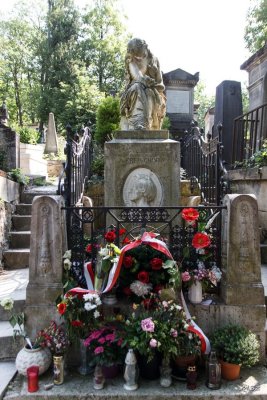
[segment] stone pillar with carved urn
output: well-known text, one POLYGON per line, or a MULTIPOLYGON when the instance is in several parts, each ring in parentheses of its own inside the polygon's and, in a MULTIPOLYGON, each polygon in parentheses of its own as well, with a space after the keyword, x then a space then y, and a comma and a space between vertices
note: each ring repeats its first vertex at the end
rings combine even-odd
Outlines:
POLYGON ((26 293, 26 306, 25 310, 26 318, 26 332, 30 338, 34 338, 37 332, 50 324, 51 320, 58 320, 58 315, 56 307, 56 299, 63 292, 62 275, 62 256, 67 248, 65 219, 63 210, 64 202, 62 196, 49 196, 48 195, 35 197, 32 204, 31 239, 30 245, 29 274, 29 281, 26 293))

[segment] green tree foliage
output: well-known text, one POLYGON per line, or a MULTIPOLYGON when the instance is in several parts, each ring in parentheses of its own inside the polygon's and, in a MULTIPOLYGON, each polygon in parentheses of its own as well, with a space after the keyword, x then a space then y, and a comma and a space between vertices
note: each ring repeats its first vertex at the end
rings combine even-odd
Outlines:
POLYGON ((77 84, 77 70, 76 66, 78 62, 76 58, 80 23, 80 15, 74 4, 73 0, 48 0, 48 10, 45 29, 43 33, 39 48, 40 71, 41 93, 41 98, 39 110, 39 115, 41 123, 47 121, 49 112, 53 112, 57 116, 59 112, 65 105, 65 97, 61 95, 61 88, 62 84, 73 85, 77 84))
POLYGON ((251 0, 251 6, 247 14, 247 24, 245 30, 244 41, 245 39, 246 47, 251 51, 249 52, 254 53, 258 50, 264 46, 267 40, 267 0, 251 0))
POLYGON ((102 147, 105 142, 112 139, 112 132, 119 129, 120 118, 119 101, 118 97, 113 98, 112 96, 108 96, 101 102, 97 110, 96 123, 95 139, 102 147))
POLYGON ((204 120, 205 115, 209 108, 213 107, 215 104, 215 97, 213 96, 208 96, 205 92, 205 84, 201 81, 199 81, 195 89, 194 96, 194 103, 199 104, 198 113, 198 123, 200 127, 204 128, 205 123, 204 120))
POLYGON ((0 88, 2 97, 8 98, 7 105, 10 106, 11 116, 16 119, 20 126, 24 125, 22 120, 27 119, 27 108, 26 106, 28 97, 31 91, 32 79, 33 58, 32 45, 34 34, 33 29, 27 21, 18 18, 14 18, 7 21, 0 21, 0 45, 1 49, 0 60, 0 73, 2 84, 0 88), (16 110, 16 115, 14 115, 14 107, 16 110))
POLYGON ((124 59, 126 51, 126 46, 130 36, 126 34, 126 29, 121 20, 121 14, 116 7, 117 0, 94 0, 94 7, 87 11, 84 17, 84 25, 82 47, 82 56, 85 61, 89 74, 97 85, 100 91, 107 93, 105 94, 117 93, 121 90, 124 79, 124 59))

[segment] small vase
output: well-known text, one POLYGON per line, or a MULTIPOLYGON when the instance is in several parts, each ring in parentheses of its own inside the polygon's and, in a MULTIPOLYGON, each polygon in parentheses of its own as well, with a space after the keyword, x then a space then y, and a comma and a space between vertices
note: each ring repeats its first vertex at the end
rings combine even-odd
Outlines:
POLYGON ((118 301, 116 294, 116 288, 112 288, 109 292, 103 294, 102 296, 102 300, 103 304, 108 305, 116 305, 118 301))
POLYGON ((49 367, 51 363, 52 359, 52 355, 49 349, 40 347, 33 349, 29 348, 25 347, 19 351, 16 357, 16 367, 19 373, 24 376, 27 376, 27 369, 32 366, 39 366, 39 375, 43 374, 49 367))
POLYGON ((99 390, 103 389, 104 388, 105 378, 102 371, 102 367, 100 365, 96 365, 94 373, 94 380, 93 385, 94 389, 99 390))
POLYGON ((172 382, 171 371, 172 373, 170 366, 170 361, 169 357, 164 357, 160 369, 160 385, 163 387, 167 387, 171 386, 172 382))
POLYGON ((64 356, 62 355, 53 355, 53 367, 54 379, 54 383, 55 385, 59 385, 63 384, 64 380, 64 356))
POLYGON ((94 368, 89 366, 89 349, 88 347, 84 345, 84 339, 80 339, 80 351, 81 363, 78 369, 78 372, 82 375, 87 375, 93 372, 94 368))
POLYGON ((230 363, 220 360, 219 361, 221 365, 221 374, 223 379, 231 381, 234 380, 238 379, 240 375, 240 372, 241 366, 237 364, 234 364, 230 363))
POLYGON ((203 298, 202 289, 202 285, 200 281, 195 281, 197 282, 193 282, 193 284, 189 287, 188 296, 189 301, 193 304, 198 304, 202 302, 202 296, 203 298))

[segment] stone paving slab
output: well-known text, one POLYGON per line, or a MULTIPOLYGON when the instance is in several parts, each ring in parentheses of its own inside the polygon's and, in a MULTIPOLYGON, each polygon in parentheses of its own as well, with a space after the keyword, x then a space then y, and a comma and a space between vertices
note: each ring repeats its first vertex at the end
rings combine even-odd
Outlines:
POLYGON ((29 398, 33 400, 58 400, 62 399, 67 400, 80 400, 84 399, 103 400, 124 400, 128 398, 134 398, 140 400, 165 400, 169 399, 176 400, 200 400, 204 399, 213 400, 227 400, 238 396, 238 400, 267 400, 267 369, 263 366, 259 366, 251 369, 243 369, 241 372, 241 377, 236 381, 231 382, 223 381, 220 390, 211 390, 206 387, 203 375, 198 381, 198 385, 196 390, 187 390, 185 382, 174 381, 172 386, 168 388, 161 388, 158 380, 152 381, 140 381, 138 390, 131 392, 126 391, 123 387, 124 382, 122 377, 107 381, 103 390, 96 390, 93 388, 92 375, 84 377, 75 372, 68 373, 63 384, 59 386, 54 386, 49 390, 44 390, 44 385, 52 382, 52 371, 50 370, 39 378, 39 390, 34 393, 28 393, 26 378, 18 375, 12 380, 4 397, 4 400, 25 400, 29 398))
POLYGON ((4 362, 0 362, 0 400, 2 400, 4 395, 5 390, 8 384, 13 377, 15 375, 16 371, 15 363, 12 361, 8 361, 4 362))
POLYGON ((27 268, 17 270, 4 270, 0 275, 0 300, 7 297, 11 297, 14 300, 26 300, 26 288, 28 283, 29 275, 29 269, 27 268))

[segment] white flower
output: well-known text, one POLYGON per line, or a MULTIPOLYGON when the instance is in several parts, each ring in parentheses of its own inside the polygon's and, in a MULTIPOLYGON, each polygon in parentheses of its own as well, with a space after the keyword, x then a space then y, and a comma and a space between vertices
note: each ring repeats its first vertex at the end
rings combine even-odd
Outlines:
POLYGON ((190 325, 185 322, 183 325, 184 329, 186 330, 189 326, 190 325))
POLYGON ((99 296, 98 298, 96 298, 95 302, 97 306, 98 306, 102 304, 102 302, 99 296))
POLYGON ((189 333, 188 336, 189 340, 192 340, 193 338, 193 337, 192 333, 189 333))
POLYGON ((12 298, 6 298, 2 299, 0 304, 1 304, 2 307, 6 310, 11 310, 13 309, 14 301, 12 298))
POLYGON ((64 253, 63 258, 64 259, 71 259, 71 250, 68 250, 64 253))
POLYGON ((86 311, 90 311, 96 308, 97 306, 94 304, 88 302, 86 303, 85 303, 84 307, 86 311))
POLYGON ((130 288, 134 294, 135 293, 138 296, 142 296, 142 297, 146 295, 151 291, 152 287, 152 285, 151 284, 147 284, 143 283, 140 281, 134 281, 130 286, 130 288))
POLYGON ((97 319, 100 315, 100 312, 97 310, 95 310, 93 315, 95 315, 93 316, 97 319))
POLYGON ((92 301, 94 299, 94 295, 91 293, 86 293, 88 294, 84 294, 83 297, 85 301, 92 301))
POLYGON ((63 266, 64 264, 64 268, 67 272, 67 270, 70 270, 72 264, 70 260, 68 259, 64 259, 63 266))
POLYGON ((109 256, 109 249, 105 247, 103 248, 101 248, 99 252, 99 254, 101 257, 105 257, 109 256))

